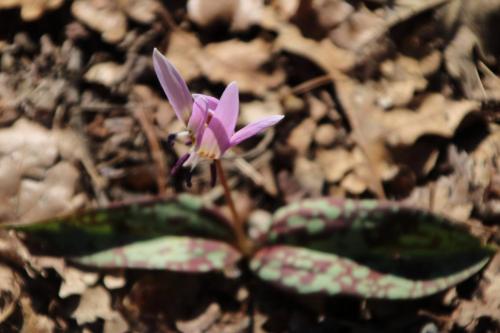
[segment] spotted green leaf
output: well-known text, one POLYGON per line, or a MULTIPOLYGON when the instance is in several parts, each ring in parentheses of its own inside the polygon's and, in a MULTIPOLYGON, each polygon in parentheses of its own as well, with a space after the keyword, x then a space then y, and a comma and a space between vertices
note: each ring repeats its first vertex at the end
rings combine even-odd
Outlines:
POLYGON ((12 225, 11 227, 24 233, 28 242, 34 250, 53 255, 80 256, 126 245, 133 242, 144 241, 166 236, 191 236, 223 241, 231 243, 234 239, 232 230, 228 222, 214 210, 204 207, 198 198, 191 196, 183 195, 176 198, 162 201, 157 200, 115 205, 107 208, 85 212, 41 222, 19 225, 12 225))
POLYGON ((106 268, 160 269, 164 269, 181 272, 206 272, 216 270, 223 270, 234 265, 241 258, 241 254, 230 245, 223 242, 199 238, 176 236, 166 236, 140 241, 117 247, 107 249, 86 255, 69 258, 74 262, 95 267, 106 268))
MULTIPOLYGON (((484 246, 466 231, 447 219, 421 210, 401 205, 397 203, 368 200, 340 200, 324 198, 303 201, 281 208, 274 214, 269 232, 261 236, 258 242, 263 251, 275 245, 299 247, 318 255, 330 256, 332 267, 347 262, 364 267, 383 276, 395 277, 408 281, 457 281, 456 277, 475 273, 478 267, 484 264, 491 253, 490 249, 484 246)), ((373 292, 358 293, 372 298, 373 292)), ((307 261, 308 256, 298 256, 302 261, 307 261)), ((345 293, 341 287, 339 293, 345 293)))
POLYGON ((486 263, 488 259, 482 259, 470 267, 447 276, 424 280, 414 280, 392 274, 382 273, 360 264, 350 259, 331 254, 292 246, 281 245, 275 245, 263 249, 256 253, 250 264, 252 270, 263 280, 285 289, 291 290, 300 294, 322 294, 335 295, 340 294, 368 298, 391 299, 410 299, 423 297, 446 289, 464 280, 481 269, 486 263))

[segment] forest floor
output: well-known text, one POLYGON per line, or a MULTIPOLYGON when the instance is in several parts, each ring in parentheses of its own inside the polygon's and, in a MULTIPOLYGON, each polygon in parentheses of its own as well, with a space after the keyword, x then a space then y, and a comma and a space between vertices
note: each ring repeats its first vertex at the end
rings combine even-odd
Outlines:
MULTIPOLYGON (((276 127, 235 148, 233 158, 224 162, 235 194, 237 208, 244 220, 257 221, 283 204, 310 197, 364 198, 391 199, 428 210, 457 222, 486 243, 500 244, 500 61, 500 0, 285 0, 165 1, 150 0, 0 1, 0 222, 22 222, 40 220, 86 208, 103 207, 115 202, 187 192, 202 196, 226 211, 220 185, 211 188, 209 166, 197 167, 191 188, 185 187, 182 176, 170 177, 170 170, 184 148, 164 145, 167 135, 182 128, 155 77, 151 53, 156 46, 179 70, 192 91, 219 97, 227 83, 237 81, 241 95, 239 127, 268 115, 286 115, 276 127)), ((500 254, 479 274, 444 293, 413 301, 377 301, 340 297, 303 299, 256 283, 250 278, 233 278, 218 274, 198 275, 144 271, 101 271, 72 266, 60 258, 32 256, 12 233, 0 233, 0 332, 381 332, 500 332, 500 254)))

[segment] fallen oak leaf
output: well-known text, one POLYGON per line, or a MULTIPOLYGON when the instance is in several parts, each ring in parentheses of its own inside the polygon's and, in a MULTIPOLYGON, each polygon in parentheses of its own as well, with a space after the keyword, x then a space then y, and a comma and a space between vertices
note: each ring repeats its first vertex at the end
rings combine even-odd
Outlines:
POLYGON ((112 319, 114 312, 111 307, 111 297, 108 291, 103 286, 96 286, 96 287, 88 289, 82 294, 78 307, 74 311, 71 316, 76 320, 79 325, 95 322, 98 318, 105 319, 112 319))
POLYGON ((229 23, 231 31, 245 31, 253 25, 259 23, 261 19, 263 4, 263 0, 226 0, 214 2, 209 0, 189 0, 187 4, 187 9, 189 18, 202 27, 208 27, 213 24, 219 22, 229 23))
POLYGON ((104 0, 77 0, 72 3, 71 12, 79 20, 91 28, 101 33, 104 40, 110 43, 118 43, 124 38, 127 31, 127 18, 124 12, 119 8, 119 4, 114 1, 104 0))
POLYGON ((275 41, 275 48, 278 50, 289 52, 303 57, 313 62, 331 76, 332 80, 341 80, 346 76, 341 73, 352 69, 355 64, 355 53, 340 48, 334 45, 331 40, 325 38, 319 42, 309 38, 304 37, 296 26, 289 24, 279 24, 276 29, 278 32, 278 37, 275 41))
POLYGON ((188 82, 197 78, 202 74, 200 66, 197 60, 202 52, 202 45, 195 34, 179 29, 175 29, 170 35, 168 48, 166 56, 173 64, 187 83, 188 82))
POLYGON ((40 18, 46 10, 53 10, 59 8, 63 4, 64 0, 40 0, 36 1, 30 0, 0 0, 0 9, 8 9, 17 7, 21 7, 21 18, 25 21, 33 21, 40 18))
POLYGON ((56 327, 56 325, 52 319, 44 315, 37 313, 33 307, 33 300, 26 296, 22 296, 20 302, 23 318, 23 324, 20 333, 29 333, 33 332, 46 333, 53 333, 56 327))
POLYGON ((380 122, 384 128, 383 136, 390 145, 413 145, 417 139, 424 135, 435 135, 448 138, 452 136, 460 124, 466 116, 480 109, 480 103, 476 101, 466 100, 461 100, 457 101, 446 99, 442 94, 430 94, 424 100, 420 106, 416 111, 401 109, 395 110, 388 112, 381 112, 375 113, 375 120, 380 122))
POLYGON ((0 265, 0 324, 6 320, 14 312, 18 300, 21 295, 21 288, 19 279, 12 269, 5 265, 0 265))
POLYGON ((113 87, 119 83, 123 82, 127 74, 128 74, 127 67, 114 62, 103 62, 92 65, 84 75, 84 79, 89 82, 93 83, 97 83, 105 86, 109 88, 113 87))
POLYGON ((268 90, 276 87, 282 83, 285 78, 285 72, 281 69, 275 69, 270 73, 266 73, 261 67, 269 62, 273 53, 272 44, 258 38, 249 42, 245 42, 235 39, 218 43, 212 43, 207 45, 197 57, 197 61, 203 73, 209 80, 228 84, 233 81, 237 81, 239 87, 242 92, 250 92, 259 95, 264 95, 268 90))

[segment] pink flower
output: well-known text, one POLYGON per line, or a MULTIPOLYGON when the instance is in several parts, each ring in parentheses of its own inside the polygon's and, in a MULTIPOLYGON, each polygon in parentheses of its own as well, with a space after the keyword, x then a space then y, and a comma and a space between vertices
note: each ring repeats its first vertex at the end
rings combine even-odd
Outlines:
MULTIPOLYGON (((172 169, 172 175, 181 166, 190 167, 189 177, 198 163, 202 160, 214 161, 221 158, 228 149, 274 125, 284 118, 280 115, 270 116, 250 124, 235 132, 236 124, 239 112, 239 99, 238 88, 235 82, 229 83, 219 100, 210 96, 199 94, 191 95, 185 82, 175 68, 156 48, 153 53, 154 69, 162 87, 179 120, 184 124, 187 130, 169 135, 169 141, 182 140, 192 149, 180 158, 172 169)), ((188 176, 188 185, 190 184, 188 176)))

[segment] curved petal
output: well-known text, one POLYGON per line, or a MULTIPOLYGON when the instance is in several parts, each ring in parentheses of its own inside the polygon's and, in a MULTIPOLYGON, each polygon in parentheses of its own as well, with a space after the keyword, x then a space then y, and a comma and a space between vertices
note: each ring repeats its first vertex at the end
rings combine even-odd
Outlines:
POLYGON ((195 145, 197 146, 200 144, 203 133, 206 126, 205 125, 207 121, 209 104, 207 100, 202 96, 196 96, 193 105, 192 109, 192 113, 189 119, 187 127, 195 137, 195 145))
POLYGON ((274 125, 280 121, 285 117, 281 115, 274 115, 260 120, 250 124, 244 127, 238 131, 231 137, 230 144, 231 147, 236 145, 245 140, 253 136, 274 125))
POLYGON ((162 87, 179 120, 185 125, 190 117, 193 99, 185 82, 172 64, 155 48, 153 52, 153 59, 154 69, 162 87))
POLYGON ((214 116, 212 116, 212 118, 209 123, 207 128, 209 128, 215 139, 219 148, 220 154, 219 156, 223 154, 230 146, 230 138, 227 134, 223 124, 219 119, 214 116))
POLYGON ((212 96, 201 94, 194 94, 192 95, 194 99, 201 97, 205 99, 208 103, 209 109, 211 110, 215 110, 220 100, 212 96))
POLYGON ((227 137, 231 137, 234 133, 235 128, 237 119, 239 112, 239 101, 238 88, 236 82, 231 82, 224 91, 214 112, 214 118, 218 119, 222 125, 226 133, 227 137))
POLYGON ((172 175, 176 174, 179 168, 184 165, 185 162, 189 159, 190 155, 190 153, 185 153, 187 154, 182 155, 176 162, 172 168, 170 174, 172 175))

